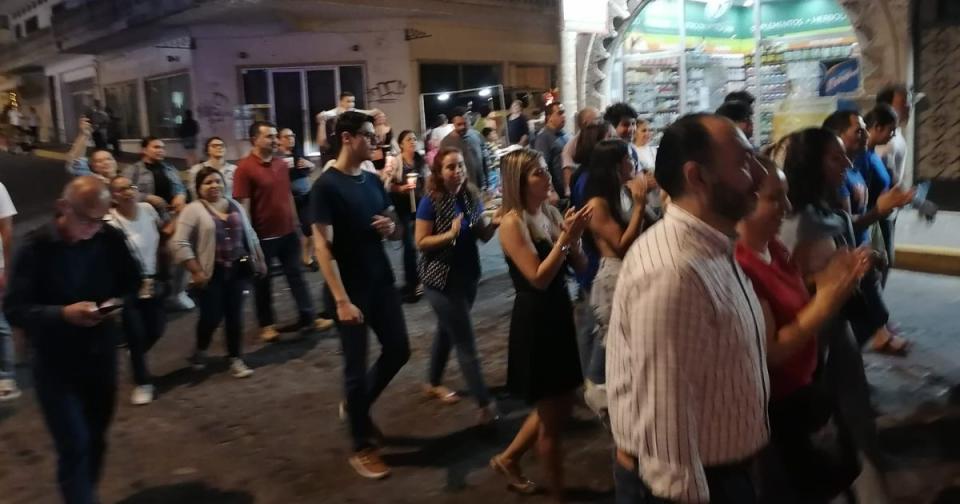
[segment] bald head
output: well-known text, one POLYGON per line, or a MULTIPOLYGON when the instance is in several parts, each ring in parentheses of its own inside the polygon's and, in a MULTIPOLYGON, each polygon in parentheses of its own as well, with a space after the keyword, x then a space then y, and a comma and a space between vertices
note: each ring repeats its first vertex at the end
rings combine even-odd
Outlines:
POLYGON ((93 176, 81 176, 75 178, 66 185, 61 196, 62 200, 74 207, 91 210, 104 208, 108 209, 110 205, 110 194, 106 185, 100 178, 93 176))
POLYGON ((581 129, 594 122, 601 116, 599 110, 593 107, 585 107, 577 112, 577 126, 581 129))

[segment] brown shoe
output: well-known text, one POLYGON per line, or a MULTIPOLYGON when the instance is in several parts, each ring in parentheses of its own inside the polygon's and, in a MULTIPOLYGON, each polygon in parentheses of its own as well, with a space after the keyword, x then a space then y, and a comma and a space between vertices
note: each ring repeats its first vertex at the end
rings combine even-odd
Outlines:
POLYGON ((354 454, 349 460, 350 464, 358 474, 366 478, 373 479, 382 479, 390 475, 390 469, 383 461, 375 448, 368 448, 354 454))
POLYGON ((274 325, 269 325, 261 328, 260 335, 261 339, 265 342, 274 342, 279 338, 280 334, 277 330, 274 325))

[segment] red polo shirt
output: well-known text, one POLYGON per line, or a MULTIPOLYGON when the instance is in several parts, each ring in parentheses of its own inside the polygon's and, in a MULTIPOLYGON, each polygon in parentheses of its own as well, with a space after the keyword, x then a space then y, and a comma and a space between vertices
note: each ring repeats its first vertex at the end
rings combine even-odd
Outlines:
POLYGON ((291 203, 291 191, 288 165, 280 158, 275 156, 268 163, 252 153, 246 157, 238 161, 233 183, 233 197, 237 200, 250 198, 251 224, 261 240, 280 237, 294 232, 294 210, 291 203))

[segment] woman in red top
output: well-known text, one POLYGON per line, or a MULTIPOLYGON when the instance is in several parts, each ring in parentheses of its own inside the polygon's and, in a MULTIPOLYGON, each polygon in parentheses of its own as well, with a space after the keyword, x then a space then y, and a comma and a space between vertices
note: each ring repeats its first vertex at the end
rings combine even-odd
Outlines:
MULTIPOLYGON (((818 365, 818 349, 817 334, 838 312, 870 265, 868 249, 838 250, 825 270, 811 279, 817 293, 812 295, 798 269, 792 264, 786 247, 776 238, 784 218, 790 210, 784 173, 772 162, 764 159, 769 172, 762 186, 755 211, 738 225, 739 240, 736 249, 736 259, 752 282, 763 309, 767 330, 767 363, 771 381, 772 398, 769 406, 772 440, 776 456, 794 458, 782 462, 788 468, 802 457, 808 432, 803 431, 806 419, 798 418, 797 412, 807 412, 815 373, 818 365)), ((806 481, 794 481, 788 493, 795 494, 806 481)))

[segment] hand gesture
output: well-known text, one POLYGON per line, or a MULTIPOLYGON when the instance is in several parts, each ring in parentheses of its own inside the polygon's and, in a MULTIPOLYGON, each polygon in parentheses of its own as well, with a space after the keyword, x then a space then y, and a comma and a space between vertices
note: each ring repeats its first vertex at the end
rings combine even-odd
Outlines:
POLYGON ((371 226, 384 238, 388 237, 395 231, 395 225, 392 219, 388 217, 380 215, 373 215, 371 226))
POLYGON ((816 278, 817 294, 826 297, 826 302, 832 306, 842 304, 854 291, 863 277, 872 266, 871 251, 868 247, 861 247, 853 250, 845 249, 838 250, 824 269, 816 278))
POLYGON ((646 194, 648 190, 648 181, 646 175, 641 174, 628 181, 626 185, 630 192, 631 197, 635 205, 640 205, 644 203, 646 198, 646 194))
POLYGON ((894 210, 908 205, 912 202, 915 196, 915 189, 905 190, 898 185, 893 187, 879 196, 877 202, 877 207, 881 214, 886 215, 890 213, 894 210))
POLYGON ((449 232, 452 236, 454 240, 459 236, 462 226, 462 213, 457 213, 454 217, 449 232))
POLYGON ((201 289, 205 287, 208 283, 210 279, 206 274, 201 271, 191 272, 191 277, 190 286, 194 288, 201 289))
POLYGON ((565 236, 564 245, 574 243, 580 239, 592 216, 592 206, 585 206, 578 210, 572 208, 568 209, 564 217, 563 228, 565 236))
POLYGON ((349 302, 337 302, 337 318, 342 324, 349 325, 358 325, 364 323, 364 318, 362 313, 357 306, 349 302))
POLYGON ((307 162, 305 159, 301 158, 297 160, 297 168, 302 169, 304 169, 308 167, 307 162))
POLYGON ((79 123, 79 130, 83 136, 88 136, 92 135, 93 129, 92 123, 91 123, 90 119, 84 116, 80 118, 79 123))
POLYGON ((85 301, 65 306, 62 310, 62 315, 65 321, 72 325, 82 327, 93 327, 99 324, 103 320, 104 316, 99 312, 97 304, 93 302, 85 301))

